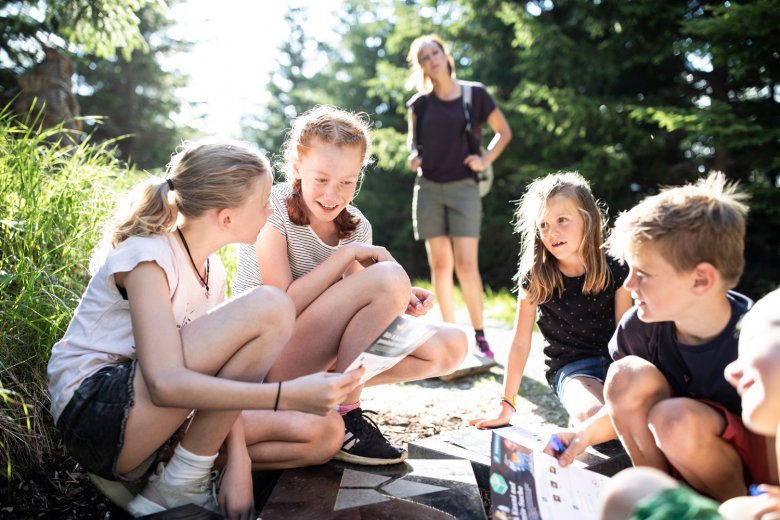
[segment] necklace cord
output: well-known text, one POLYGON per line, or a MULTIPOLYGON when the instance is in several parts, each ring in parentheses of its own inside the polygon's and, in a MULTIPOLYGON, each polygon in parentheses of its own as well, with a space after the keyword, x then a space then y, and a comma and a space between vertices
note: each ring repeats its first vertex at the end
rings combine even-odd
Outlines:
POLYGON ((209 280, 210 266, 208 257, 206 261, 206 266, 205 279, 201 275, 199 270, 197 266, 194 261, 187 243, 181 230, 177 227, 176 231, 180 237, 191 263, 198 277, 202 283, 206 290, 207 295, 209 291, 208 278, 209 280))

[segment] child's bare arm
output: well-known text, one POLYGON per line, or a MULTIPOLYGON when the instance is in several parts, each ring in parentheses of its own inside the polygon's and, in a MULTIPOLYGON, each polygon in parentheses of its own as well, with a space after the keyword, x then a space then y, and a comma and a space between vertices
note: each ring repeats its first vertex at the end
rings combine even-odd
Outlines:
POLYGON ((382 261, 396 261, 385 248, 361 243, 354 243, 341 247, 332 256, 305 275, 294 281, 291 273, 287 251, 287 239, 272 226, 266 226, 261 230, 255 245, 258 264, 261 272, 264 284, 277 287, 285 291, 295 304, 296 314, 300 315, 312 302, 346 273, 354 268, 359 269, 367 265, 382 261))
MULTIPOLYGON (((524 299, 518 298, 514 330, 514 335, 505 369, 503 389, 503 396, 510 398, 518 393, 524 371, 530 352, 533 329, 535 323, 537 306, 524 299)), ((496 415, 492 418, 479 418, 471 420, 470 424, 480 428, 489 428, 508 424, 515 410, 507 402, 501 401, 498 405, 496 415)))

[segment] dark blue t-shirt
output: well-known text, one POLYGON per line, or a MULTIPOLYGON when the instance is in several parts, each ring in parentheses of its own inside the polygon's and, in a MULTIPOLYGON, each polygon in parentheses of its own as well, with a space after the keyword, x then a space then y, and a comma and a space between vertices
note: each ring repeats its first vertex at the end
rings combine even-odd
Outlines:
POLYGON ((610 353, 614 361, 629 355, 635 355, 651 362, 661 371, 671 386, 674 396, 709 400, 722 405, 736 415, 741 415, 741 401, 736 391, 724 378, 724 367, 736 359, 738 340, 737 325, 742 316, 749 310, 753 303, 748 297, 730 290, 727 295, 731 306, 732 316, 724 330, 714 339, 702 345, 684 345, 677 340, 674 322, 645 323, 639 319, 636 307, 632 308, 623 318, 610 342, 610 353))
MULTIPOLYGON (((469 145, 464 131, 466 122, 461 97, 448 101, 443 101, 432 92, 426 95, 417 94, 407 102, 407 106, 415 112, 415 117, 419 117, 419 109, 424 103, 425 107, 420 132, 423 136, 422 167, 424 177, 435 182, 448 182, 474 177, 475 173, 462 162, 469 154, 469 145)), ((483 125, 496 106, 495 102, 482 84, 475 82, 468 82, 472 88, 472 96, 471 117, 473 133, 477 141, 481 143, 483 125)))
POLYGON ((616 326, 615 315, 615 292, 620 288, 628 273, 628 267, 607 254, 606 258, 611 277, 610 284, 605 290, 595 294, 583 294, 582 290, 585 282, 585 274, 577 277, 563 277, 564 289, 560 296, 556 290, 549 300, 537 305, 537 325, 544 338, 545 362, 548 368, 546 375, 549 383, 560 368, 574 361, 585 358, 597 356, 609 358, 608 345, 616 326))

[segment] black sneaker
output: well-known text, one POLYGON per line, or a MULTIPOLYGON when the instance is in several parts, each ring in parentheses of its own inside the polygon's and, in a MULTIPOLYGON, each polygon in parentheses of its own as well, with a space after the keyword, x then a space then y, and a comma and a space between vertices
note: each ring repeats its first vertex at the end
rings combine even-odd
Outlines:
POLYGON ((345 439, 341 449, 334 457, 335 460, 364 465, 384 465, 400 463, 406 459, 407 451, 391 444, 383 435, 374 421, 364 414, 377 412, 356 408, 343 416, 345 427, 345 439))

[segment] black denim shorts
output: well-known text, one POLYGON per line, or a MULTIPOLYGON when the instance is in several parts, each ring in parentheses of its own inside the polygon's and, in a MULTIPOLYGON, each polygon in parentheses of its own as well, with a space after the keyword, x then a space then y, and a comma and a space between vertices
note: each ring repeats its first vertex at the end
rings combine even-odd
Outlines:
MULTIPOLYGON (((128 415, 133 403, 133 380, 137 365, 136 361, 128 361, 123 363, 105 367, 83 381, 62 413, 57 423, 65 448, 83 468, 90 472, 111 480, 133 480, 137 472, 133 470, 133 476, 119 476, 116 471, 118 459, 124 442, 125 427, 128 415)), ((149 468, 139 468, 142 474, 149 468)))

